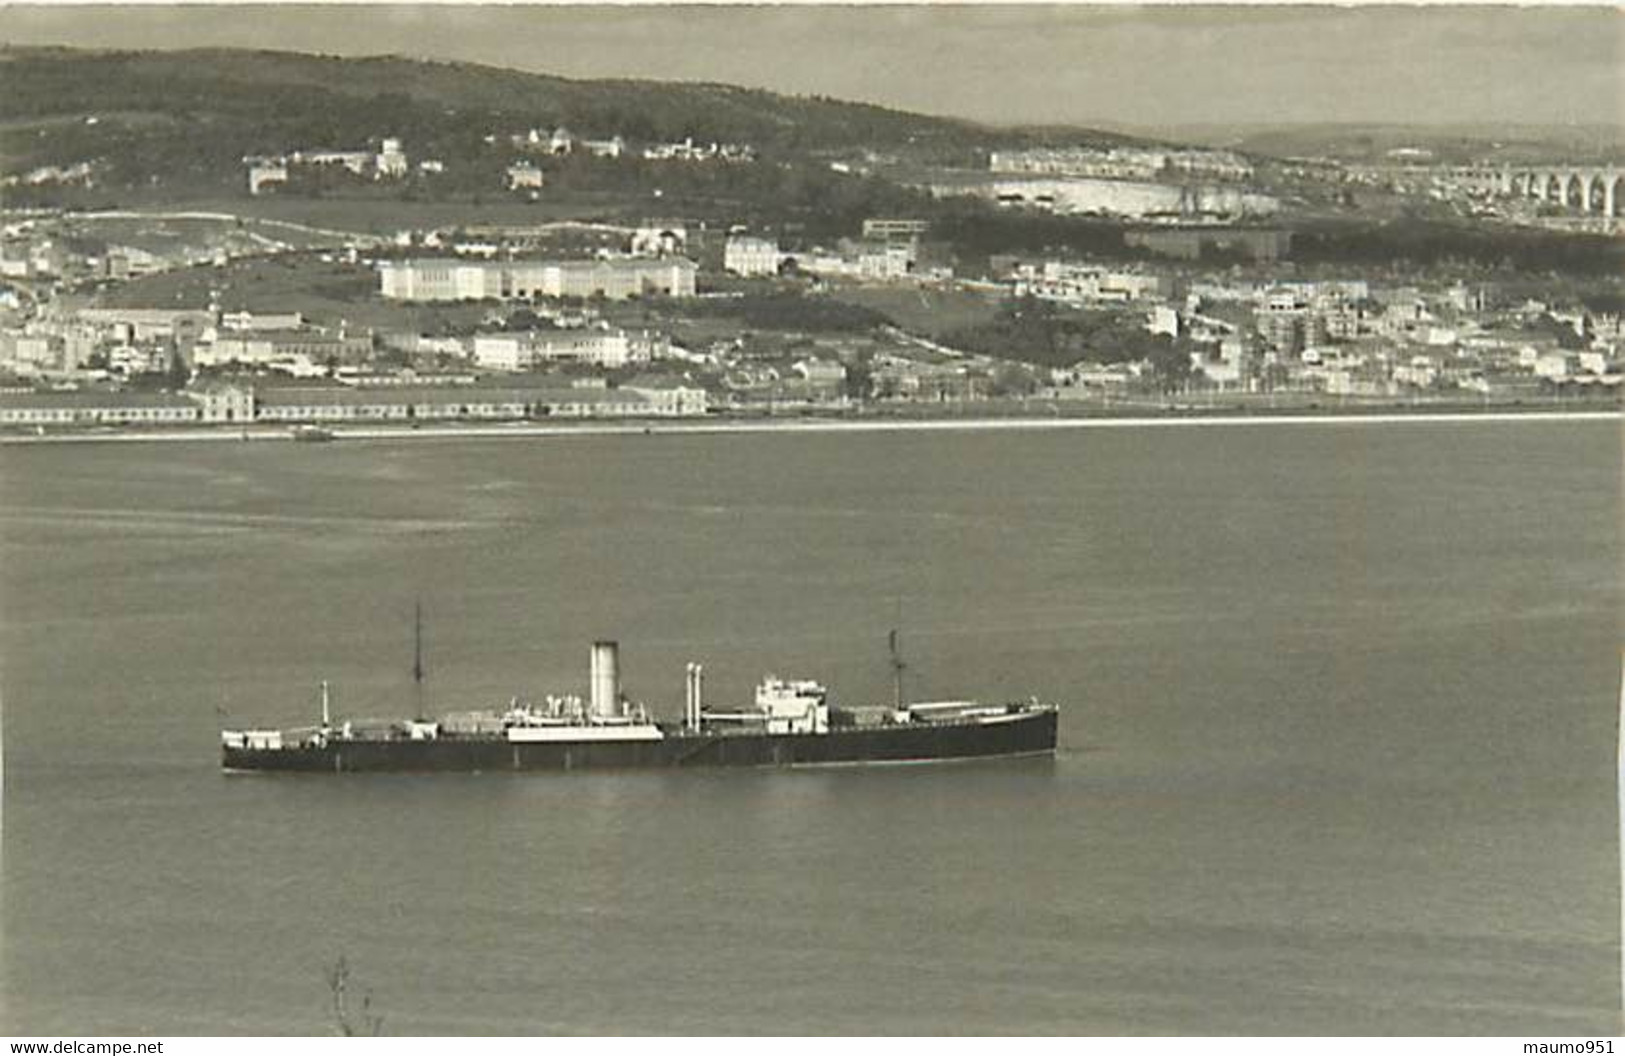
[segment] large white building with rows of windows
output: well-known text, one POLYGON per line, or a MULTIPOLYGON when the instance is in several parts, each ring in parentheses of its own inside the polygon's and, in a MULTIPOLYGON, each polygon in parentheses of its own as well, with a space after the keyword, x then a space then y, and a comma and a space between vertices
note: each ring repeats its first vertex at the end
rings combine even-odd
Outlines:
POLYGON ((777 242, 769 239, 735 234, 726 240, 724 252, 724 269, 732 273, 744 277, 774 276, 778 273, 783 257, 777 242))
POLYGON ((380 262, 380 291, 385 298, 404 301, 525 300, 540 297, 602 297, 618 299, 647 295, 694 297, 696 265, 686 258, 666 259, 619 258, 596 260, 542 261, 478 261, 444 258, 380 262))
POLYGON ((104 425, 162 426, 201 423, 312 423, 400 421, 515 420, 543 418, 663 418, 704 416, 708 409, 708 394, 702 388, 666 379, 647 379, 644 383, 613 387, 587 384, 538 386, 482 383, 458 386, 397 385, 377 389, 338 385, 279 385, 262 388, 216 381, 176 394, 97 391, 0 393, 0 426, 42 427, 104 425))
POLYGON ((201 420, 200 404, 182 395, 153 393, 91 391, 33 392, 0 394, 0 425, 16 425, 32 427, 67 425, 168 425, 194 423, 201 420))
POLYGON ((625 331, 617 329, 576 329, 572 330, 545 330, 476 334, 472 340, 472 350, 476 365, 488 369, 514 371, 528 370, 556 362, 583 363, 612 369, 624 367, 635 361, 646 361, 649 357, 646 344, 634 348, 625 331))

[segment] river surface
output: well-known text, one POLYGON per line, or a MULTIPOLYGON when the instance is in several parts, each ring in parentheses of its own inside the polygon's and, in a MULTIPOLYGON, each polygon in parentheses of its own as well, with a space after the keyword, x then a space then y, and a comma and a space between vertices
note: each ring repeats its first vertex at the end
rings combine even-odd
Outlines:
POLYGON ((1619 900, 1614 760, 1621 632, 1620 434, 1615 423, 1467 422, 1079 431, 545 438, 412 443, 83 445, 0 449, 0 704, 5 718, 0 1033, 328 1033, 326 971, 342 954, 390 1033, 1611 1033, 1617 1029, 1619 900), (344 716, 410 713, 413 603, 422 597, 431 710, 506 703, 512 695, 585 690, 589 641, 619 638, 626 689, 668 718, 680 716, 685 661, 705 662, 711 703, 741 702, 764 673, 821 678, 847 704, 887 698, 886 631, 901 620, 912 697, 1050 698, 1063 706, 1056 759, 849 770, 588 775, 227 776, 217 769, 219 723, 308 723, 325 677, 344 716))

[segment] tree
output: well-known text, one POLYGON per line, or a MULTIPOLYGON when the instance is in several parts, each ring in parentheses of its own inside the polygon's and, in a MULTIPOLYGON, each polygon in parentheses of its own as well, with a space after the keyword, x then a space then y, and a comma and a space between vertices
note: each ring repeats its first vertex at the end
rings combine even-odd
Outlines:
POLYGON ((1152 343, 1147 358, 1151 365, 1153 376, 1156 380, 1162 393, 1166 395, 1182 390, 1191 378, 1192 368, 1189 349, 1184 343, 1164 337, 1152 343))
POLYGON ((1003 363, 994 368, 991 379, 991 394, 995 396, 1029 396, 1038 388, 1038 381, 1031 369, 1023 365, 1012 363, 1003 363))
POLYGON ((167 375, 167 385, 173 391, 179 391, 185 387, 191 379, 191 372, 182 354, 178 351, 174 351, 170 353, 167 375))
POLYGON ((872 370, 868 362, 855 360, 846 364, 846 373, 843 382, 843 394, 850 398, 861 400, 866 399, 871 395, 873 382, 872 370))

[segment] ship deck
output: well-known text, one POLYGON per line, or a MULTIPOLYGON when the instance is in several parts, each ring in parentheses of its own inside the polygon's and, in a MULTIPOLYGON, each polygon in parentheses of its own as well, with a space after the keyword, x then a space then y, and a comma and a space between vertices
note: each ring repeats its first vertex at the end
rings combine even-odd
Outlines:
POLYGON ((647 740, 584 740, 512 741, 494 734, 467 734, 421 739, 328 738, 269 747, 223 747, 222 766, 228 770, 276 770, 342 772, 391 771, 495 771, 842 765, 925 762, 1043 754, 1055 751, 1059 713, 1052 707, 1026 707, 1003 715, 912 722, 887 725, 837 727, 821 733, 770 733, 746 729, 666 732, 665 736, 647 740))

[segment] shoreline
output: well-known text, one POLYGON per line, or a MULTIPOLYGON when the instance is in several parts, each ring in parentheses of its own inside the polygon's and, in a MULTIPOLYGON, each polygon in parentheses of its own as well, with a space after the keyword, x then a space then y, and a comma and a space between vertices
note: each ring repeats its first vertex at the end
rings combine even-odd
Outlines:
MULTIPOLYGON (((1362 425, 1625 421, 1620 409, 1608 410, 1544 411, 1471 410, 1351 413, 1328 412, 1261 414, 1178 413, 1124 416, 939 418, 646 420, 566 423, 500 422, 422 426, 321 424, 331 435, 322 442, 470 440, 557 438, 576 436, 636 436, 909 432, 1029 431, 1283 425, 1357 426, 1362 425)), ((201 427, 161 430, 104 428, 100 431, 0 435, 0 446, 113 443, 260 442, 296 442, 292 427, 263 425, 244 429, 201 427)))

